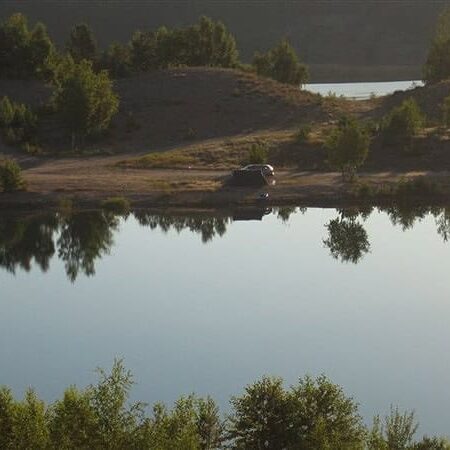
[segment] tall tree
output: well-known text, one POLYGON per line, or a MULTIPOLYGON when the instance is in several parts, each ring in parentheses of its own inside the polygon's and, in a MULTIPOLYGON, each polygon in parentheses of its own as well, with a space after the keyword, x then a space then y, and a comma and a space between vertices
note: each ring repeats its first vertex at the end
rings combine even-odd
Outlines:
POLYGON ((97 74, 93 70, 91 61, 82 60, 79 64, 75 64, 70 68, 61 81, 56 91, 55 99, 58 110, 65 125, 72 135, 72 143, 74 147, 78 139, 82 141, 85 136, 104 131, 109 127, 112 118, 118 110, 119 100, 113 89, 113 84, 105 70, 97 74))
POLYGON ((75 62, 79 62, 83 60, 94 61, 97 56, 97 42, 92 31, 88 25, 83 23, 74 26, 71 31, 69 39, 67 43, 67 50, 74 60, 75 62))

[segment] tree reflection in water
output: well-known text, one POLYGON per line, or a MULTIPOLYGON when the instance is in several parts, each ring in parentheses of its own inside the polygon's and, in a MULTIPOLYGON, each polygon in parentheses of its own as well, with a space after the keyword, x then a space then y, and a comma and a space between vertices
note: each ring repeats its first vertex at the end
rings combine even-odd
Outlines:
POLYGON ((334 258, 344 262, 358 263, 363 256, 370 251, 370 244, 368 239, 368 235, 358 218, 365 220, 369 217, 371 211, 341 210, 338 218, 331 220, 326 226, 328 233, 328 238, 323 241, 324 245, 329 249, 331 254, 334 258))
MULTIPOLYGON (((44 272, 48 270, 51 259, 56 255, 63 262, 67 276, 74 283, 79 275, 94 276, 96 262, 109 253, 114 244, 114 235, 118 231, 121 221, 126 219, 107 211, 90 211, 49 214, 8 215, 0 217, 0 267, 13 274, 19 269, 29 272, 34 264, 44 272)), ((259 212, 254 209, 247 213, 224 213, 220 215, 190 214, 159 214, 147 211, 138 211, 133 214, 140 226, 161 230, 166 233, 172 230, 178 233, 186 230, 200 235, 202 242, 207 243, 218 237, 223 237, 233 220, 247 220, 256 216, 260 220, 268 213, 265 209, 259 212)), ((337 217, 326 224, 328 235, 322 242, 336 260, 357 264, 370 250, 370 243, 364 224, 372 212, 373 208, 337 210, 337 217)), ((404 207, 388 207, 377 211, 387 214, 394 226, 399 226, 405 232, 430 215, 434 218, 437 232, 446 243, 450 238, 450 208, 404 207)), ((301 207, 276 208, 272 215, 284 223, 288 223, 292 215, 307 212, 301 207)))

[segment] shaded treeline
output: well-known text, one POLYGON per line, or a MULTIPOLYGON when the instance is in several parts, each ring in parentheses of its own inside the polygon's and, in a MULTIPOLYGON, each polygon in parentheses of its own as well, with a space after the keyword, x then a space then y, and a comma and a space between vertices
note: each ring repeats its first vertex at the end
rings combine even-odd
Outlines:
MULTIPOLYGON (((30 271, 34 265, 46 272, 49 268, 51 260, 56 257, 63 262, 68 279, 75 282, 80 273, 89 276, 95 275, 95 264, 111 251, 114 244, 114 235, 119 231, 121 220, 126 220, 129 214, 119 215, 109 211, 90 211, 49 214, 38 214, 22 216, 5 215, 0 218, 0 267, 14 274, 19 269, 30 271)), ((364 223, 374 210, 388 215, 393 225, 406 231, 427 217, 434 217, 437 232, 446 243, 450 238, 450 208, 393 206, 386 208, 347 209, 337 210, 336 217, 326 224, 327 236, 323 241, 324 247, 328 249, 332 257, 344 263, 358 263, 371 249, 369 237, 364 227, 364 223)), ((199 235, 203 243, 207 243, 216 238, 224 236, 233 221, 244 220, 260 220, 271 211, 254 209, 249 211, 240 211, 230 215, 212 216, 198 215, 173 215, 144 211, 137 211, 132 214, 139 224, 152 230, 160 229, 163 233, 188 231, 199 235)), ((292 214, 305 213, 307 209, 291 207, 277 208, 274 213, 278 219, 284 223, 289 221, 292 214)))
POLYGON ((217 405, 211 397, 202 398, 192 395, 181 397, 171 409, 162 403, 155 403, 150 414, 145 403, 129 403, 130 391, 134 383, 132 374, 124 368, 122 361, 116 360, 110 373, 99 369, 99 382, 82 390, 72 386, 64 392, 62 398, 49 405, 45 404, 32 389, 28 390, 23 400, 16 400, 8 388, 0 388, 0 448, 5 449, 88 449, 211 450, 215 449, 276 450, 321 450, 336 449, 359 450, 448 450, 450 445, 446 439, 424 437, 416 441, 418 425, 414 413, 402 412, 392 406, 389 414, 383 418, 376 416, 369 427, 364 424, 359 412, 359 406, 353 399, 347 396, 341 387, 332 383, 326 376, 300 378, 296 385, 286 388, 281 378, 265 377, 246 387, 241 395, 231 398, 231 412, 226 418, 222 416, 217 405))
POLYGON ((75 23, 86 22, 96 31, 100 44, 104 49, 112 41, 126 42, 133 31, 139 29, 146 31, 164 25, 171 27, 188 25, 204 14, 224 21, 239 40, 244 61, 249 61, 255 51, 264 51, 283 36, 288 36, 300 54, 310 65, 391 66, 410 66, 411 77, 420 75, 420 67, 425 61, 427 45, 432 35, 434 23, 440 11, 447 1, 407 0, 399 2, 348 0, 342 1, 289 0, 281 1, 270 0, 256 3, 250 0, 240 1, 208 0, 134 1, 97 1, 76 0, 70 2, 27 0, 21 2, 5 1, 0 3, 0 18, 20 10, 32 19, 47 23, 52 34, 60 44, 67 39, 67 32, 75 23))

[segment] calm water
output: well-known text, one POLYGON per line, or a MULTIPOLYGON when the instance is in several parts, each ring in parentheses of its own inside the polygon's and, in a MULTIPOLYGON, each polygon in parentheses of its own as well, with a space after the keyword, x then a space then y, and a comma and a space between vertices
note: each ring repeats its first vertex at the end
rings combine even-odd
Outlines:
POLYGON ((170 402, 183 393, 212 394, 225 409, 230 395, 241 392, 244 386, 264 374, 282 375, 289 384, 307 373, 314 375, 325 373, 359 401, 363 415, 368 420, 373 414, 387 412, 391 403, 416 411, 421 424, 420 432, 446 434, 450 420, 450 349, 450 284, 449 279, 450 243, 450 209, 341 211, 322 209, 241 212, 214 217, 157 216, 146 212, 124 219, 97 212, 62 216, 50 215, 0 218, 0 359, 1 363, 0 384, 10 385, 19 396, 31 384, 47 401, 56 398, 69 383, 83 386, 95 380, 94 367, 110 367, 115 356, 123 357, 136 378, 135 398, 151 402, 158 400, 170 402))
POLYGON ((415 87, 423 85, 421 81, 414 81, 375 82, 344 83, 307 84, 305 87, 306 90, 326 96, 330 94, 358 100, 364 100, 368 99, 372 96, 382 96, 394 93, 396 91, 403 91, 411 89, 415 87))

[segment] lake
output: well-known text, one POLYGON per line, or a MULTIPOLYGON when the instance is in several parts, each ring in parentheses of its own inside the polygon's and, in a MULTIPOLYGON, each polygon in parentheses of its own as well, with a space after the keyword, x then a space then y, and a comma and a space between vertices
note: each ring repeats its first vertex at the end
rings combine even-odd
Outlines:
POLYGON ((95 367, 110 368, 115 357, 122 357, 138 383, 132 397, 145 401, 172 401, 184 393, 211 394, 225 411, 230 395, 241 393, 245 385, 266 374, 283 376, 288 384, 307 374, 326 374, 361 404, 361 412, 368 423, 375 413, 387 413, 391 404, 415 410, 421 424, 419 433, 447 435, 450 418, 449 349, 450 285, 448 272, 450 257, 450 208, 403 208, 352 210, 282 208, 273 210, 258 209, 222 212, 217 215, 162 215, 142 211, 124 218, 101 212, 29 215, 3 215, 0 219, 0 358, 2 365, 0 384, 10 385, 18 396, 32 385, 45 400, 54 400, 69 384, 85 385, 96 380, 95 367))
POLYGON ((416 80, 412 81, 401 81, 379 82, 340 83, 329 83, 321 84, 317 83, 305 85, 304 89, 314 93, 317 93, 326 96, 330 94, 344 97, 356 100, 366 100, 373 96, 383 96, 391 94, 397 91, 403 91, 412 89, 423 85, 422 81, 416 80))

